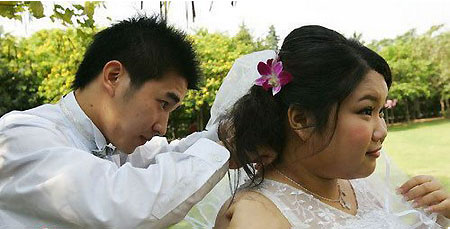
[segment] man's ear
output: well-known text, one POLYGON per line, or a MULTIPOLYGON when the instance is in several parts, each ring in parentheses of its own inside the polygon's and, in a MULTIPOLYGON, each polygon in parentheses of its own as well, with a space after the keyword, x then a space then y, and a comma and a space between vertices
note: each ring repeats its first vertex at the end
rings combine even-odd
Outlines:
POLYGON ((113 60, 108 62, 104 65, 101 77, 101 81, 102 85, 110 96, 114 97, 115 94, 121 77, 126 72, 124 67, 120 62, 116 60, 113 60))
POLYGON ((311 136, 312 132, 314 129, 314 124, 315 122, 313 117, 311 113, 303 110, 295 106, 290 106, 287 113, 288 115, 288 122, 289 126, 296 135, 304 142, 308 140, 311 136))

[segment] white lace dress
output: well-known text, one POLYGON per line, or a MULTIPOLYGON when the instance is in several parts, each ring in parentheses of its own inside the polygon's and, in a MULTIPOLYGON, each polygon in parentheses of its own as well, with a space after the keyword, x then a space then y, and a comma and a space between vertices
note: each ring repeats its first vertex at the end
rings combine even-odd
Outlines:
POLYGON ((357 214, 354 216, 325 204, 315 198, 311 195, 293 187, 273 180, 266 179, 258 186, 249 189, 260 193, 265 196, 273 202, 294 228, 362 228, 366 229, 379 228, 390 228, 394 229, 409 228, 442 228, 423 212, 414 210, 403 211, 402 213, 393 213, 391 210, 384 207, 383 197, 372 191, 370 183, 363 179, 352 180, 351 183, 354 188, 358 204, 357 214))

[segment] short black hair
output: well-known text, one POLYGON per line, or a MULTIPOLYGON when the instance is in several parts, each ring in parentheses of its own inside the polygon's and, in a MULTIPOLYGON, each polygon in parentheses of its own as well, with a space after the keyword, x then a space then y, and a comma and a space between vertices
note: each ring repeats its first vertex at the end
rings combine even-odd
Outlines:
POLYGON ((185 33, 167 25, 165 21, 156 16, 137 16, 118 23, 97 33, 94 37, 92 42, 88 48, 80 65, 76 73, 75 79, 72 85, 73 89, 82 89, 96 78, 103 68, 106 63, 112 60, 116 60, 122 63, 122 64, 129 73, 131 80, 131 84, 134 88, 138 88, 144 83, 149 80, 161 78, 165 74, 170 71, 174 71, 186 79, 188 84, 188 89, 196 89, 199 78, 199 64, 191 42, 188 39, 185 33))

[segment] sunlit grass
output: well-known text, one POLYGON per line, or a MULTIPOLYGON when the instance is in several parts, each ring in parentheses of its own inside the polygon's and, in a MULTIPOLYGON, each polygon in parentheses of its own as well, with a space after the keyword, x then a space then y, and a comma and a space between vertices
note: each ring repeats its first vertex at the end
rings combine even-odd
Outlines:
POLYGON ((385 142, 384 146, 386 150, 398 167, 409 175, 412 176, 424 174, 434 176, 440 180, 446 188, 450 191, 450 119, 440 119, 437 120, 419 123, 406 124, 390 127, 388 129, 388 136, 385 142))

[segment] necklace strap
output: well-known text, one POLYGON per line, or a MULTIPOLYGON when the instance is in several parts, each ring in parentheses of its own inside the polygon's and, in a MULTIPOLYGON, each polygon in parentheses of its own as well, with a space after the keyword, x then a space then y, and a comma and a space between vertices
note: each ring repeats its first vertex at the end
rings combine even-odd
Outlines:
POLYGON ((274 166, 275 171, 288 180, 297 186, 302 190, 309 194, 318 199, 324 200, 326 201, 339 203, 342 207, 347 209, 350 210, 352 206, 351 204, 344 200, 344 196, 346 196, 346 194, 342 191, 340 186, 338 182, 337 185, 339 195, 338 199, 333 199, 325 197, 322 196, 309 190, 299 183, 295 181, 286 175, 276 168, 274 166))
POLYGON ((286 175, 276 168, 274 169, 282 176, 287 179, 291 182, 297 186, 302 190, 311 195, 319 199, 325 200, 331 202, 340 202, 342 198, 342 194, 341 189, 339 184, 337 184, 339 195, 340 196, 336 199, 333 199, 325 197, 322 196, 309 190, 299 183, 295 181, 286 175))

